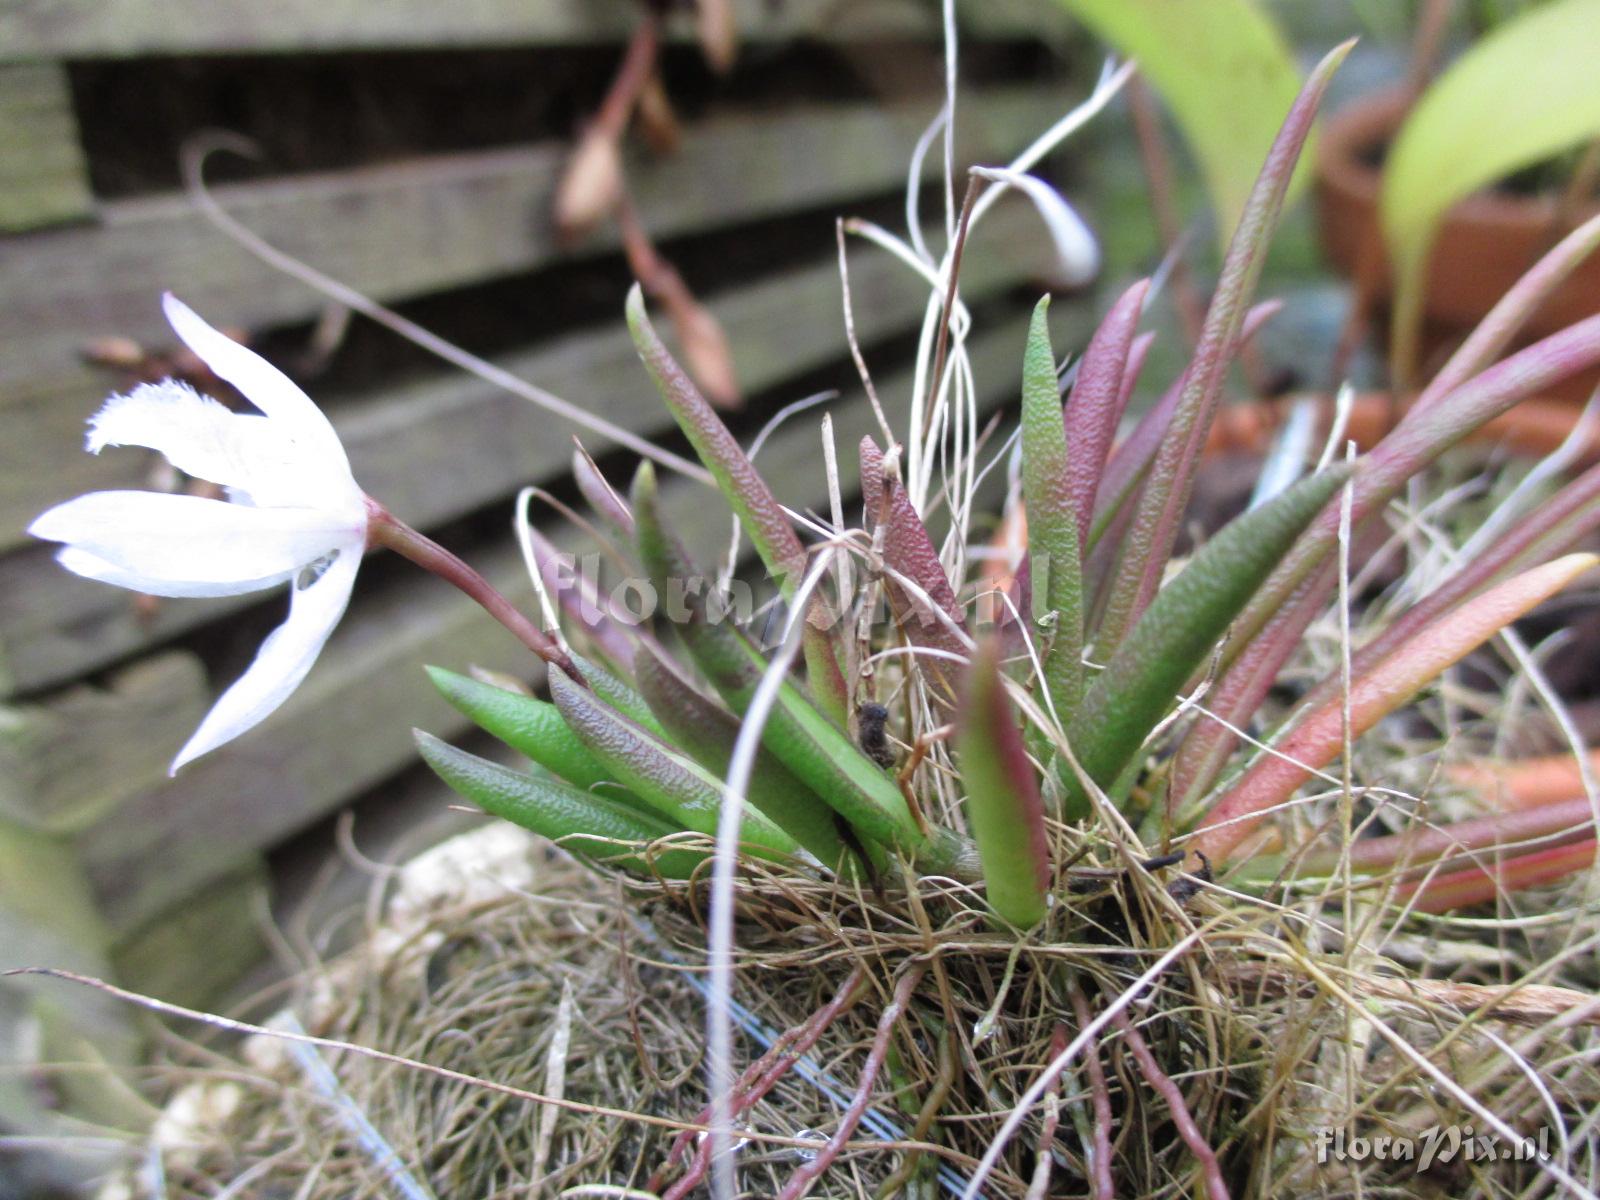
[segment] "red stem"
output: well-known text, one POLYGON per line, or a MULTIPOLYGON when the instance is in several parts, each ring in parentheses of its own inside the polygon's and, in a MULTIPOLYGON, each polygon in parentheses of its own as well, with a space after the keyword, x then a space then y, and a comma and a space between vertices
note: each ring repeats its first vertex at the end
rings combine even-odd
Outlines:
POLYGON ((1181 1138, 1202 1168, 1209 1200, 1228 1200, 1229 1196, 1215 1152, 1200 1131, 1179 1088, 1161 1069, 1140 1033, 1121 1010, 1113 1019, 1125 1039, 1142 1073, 1155 1091, 1167 1102, 1170 1114, 1181 1138))
POLYGON ((827 1170, 842 1151, 868 1107, 873 1086, 887 1053, 894 1026, 904 1012, 912 992, 924 973, 924 965, 918 964, 907 971, 895 988, 891 1002, 881 1014, 873 1042, 856 1091, 834 1135, 814 1160, 797 1170, 777 1200, 799 1200, 822 1173, 827 1170))
MULTIPOLYGON (((866 977, 864 969, 858 965, 850 974, 829 1003, 806 1019, 802 1024, 781 1034, 767 1053, 746 1068, 736 1086, 729 1119, 737 1120, 769 1092, 798 1060, 810 1051, 830 1024, 855 1003, 866 977)), ((700 1148, 692 1165, 683 1177, 663 1196, 663 1200, 680 1200, 702 1181, 710 1166, 711 1138, 686 1129, 674 1139, 664 1166, 647 1185, 647 1191, 660 1193, 661 1176, 696 1138, 700 1138, 700 1148)), ((710 1125, 712 1106, 706 1105, 695 1118, 694 1125, 710 1125)))
POLYGON ((387 547, 455 586, 474 600, 547 664, 558 667, 574 680, 582 683, 582 676, 566 653, 550 635, 537 627, 479 573, 454 554, 400 520, 376 500, 366 496, 368 516, 368 545, 387 547))
MULTIPOLYGON (((1114 1200, 1114 1186, 1111 1171, 1112 1153, 1110 1135, 1112 1120, 1108 1086, 1099 1055, 1099 1047, 1097 1043, 1085 1048, 1084 1059, 1089 1078, 1093 1115, 1093 1140, 1090 1167, 1090 1200, 1114 1200)), ((1074 987, 1071 999, 1080 1028, 1088 1027, 1091 1019, 1087 1003, 1080 990, 1074 987)), ((1059 1056, 1060 1050, 1052 1048, 1052 1061, 1059 1056)))
POLYGON ((594 125, 615 140, 622 134, 639 96, 654 69, 659 43, 659 25, 654 15, 646 11, 641 17, 616 75, 594 118, 594 125))
MULTIPOLYGON (((1490 815, 1435 828, 1419 828, 1388 836, 1356 839, 1349 847, 1349 862, 1355 870, 1372 871, 1398 866, 1403 868, 1420 867, 1437 860, 1450 860, 1473 854, 1491 853, 1540 838, 1566 838, 1594 828, 1594 811, 1586 796, 1520 811, 1490 815)), ((1330 849, 1312 853, 1303 860, 1304 868, 1315 873, 1334 869, 1341 859, 1337 850, 1330 849)))
POLYGON ((1478 865, 1459 871, 1439 875, 1400 887, 1394 895, 1399 902, 1416 896, 1415 910, 1420 912, 1438 913, 1488 902, 1503 894, 1557 881, 1588 867, 1595 861, 1597 844, 1594 836, 1543 851, 1506 860, 1488 867, 1478 865))

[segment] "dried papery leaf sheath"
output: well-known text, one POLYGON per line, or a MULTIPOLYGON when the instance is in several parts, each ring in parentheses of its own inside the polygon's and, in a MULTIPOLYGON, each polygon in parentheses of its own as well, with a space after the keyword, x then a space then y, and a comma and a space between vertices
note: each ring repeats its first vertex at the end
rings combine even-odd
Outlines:
POLYGON ((1006 696, 996 640, 987 638, 980 646, 969 673, 958 724, 957 747, 968 816, 982 862, 987 897, 996 914, 1015 927, 1028 930, 1046 917, 1050 879, 1049 849, 1035 767, 1025 751, 1012 707, 1006 696))

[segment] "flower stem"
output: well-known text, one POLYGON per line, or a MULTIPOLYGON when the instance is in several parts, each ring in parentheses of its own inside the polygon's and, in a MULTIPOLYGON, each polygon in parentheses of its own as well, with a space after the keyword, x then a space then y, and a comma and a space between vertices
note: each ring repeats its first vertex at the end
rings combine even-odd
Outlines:
POLYGON ((397 518, 380 503, 369 496, 366 500, 368 515, 368 546, 385 546, 455 586, 474 600, 547 664, 559 667, 572 679, 581 683, 583 678, 566 652, 551 636, 533 623, 479 573, 454 554, 397 518))

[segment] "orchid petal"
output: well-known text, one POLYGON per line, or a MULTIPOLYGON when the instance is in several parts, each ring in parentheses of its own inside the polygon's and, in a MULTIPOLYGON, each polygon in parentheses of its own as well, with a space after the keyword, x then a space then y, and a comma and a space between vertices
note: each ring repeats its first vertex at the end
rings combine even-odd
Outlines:
POLYGON ((249 670, 223 694, 171 765, 171 775, 191 760, 229 741, 255 726, 279 707, 305 677, 347 606, 361 559, 361 545, 357 543, 340 547, 332 562, 316 579, 298 581, 291 593, 291 607, 288 619, 265 640, 249 670))
POLYGON ((288 570, 228 582, 161 579, 127 570, 77 546, 68 545, 61 548, 56 555, 57 562, 71 572, 89 579, 152 595, 176 598, 201 598, 244 594, 268 588, 288 580, 295 572, 288 570))
POLYGON ((251 580, 264 585, 347 544, 361 545, 365 535, 364 520, 353 521, 342 514, 307 508, 257 508, 197 497, 137 491, 107 491, 87 494, 50 509, 34 521, 27 532, 42 539, 61 542, 83 553, 63 560, 66 567, 100 565, 90 575, 99 579, 112 570, 120 577, 106 580, 156 594, 168 594, 173 586, 182 586, 186 595, 231 594, 251 580))
POLYGON ((297 506, 305 503, 305 491, 295 443, 283 436, 281 423, 259 416, 234 413, 216 401, 195 391, 190 385, 171 379, 139 386, 129 394, 112 396, 91 420, 86 449, 98 455, 106 446, 140 446, 160 452, 176 467, 190 476, 225 485, 257 506, 297 506))
POLYGON ((296 447, 295 460, 305 481, 326 496, 334 495, 330 488, 347 493, 355 489, 347 457, 330 422, 308 395, 271 363, 209 325, 169 292, 162 298, 165 314, 180 338, 219 377, 231 384, 269 418, 278 423, 280 436, 296 447))

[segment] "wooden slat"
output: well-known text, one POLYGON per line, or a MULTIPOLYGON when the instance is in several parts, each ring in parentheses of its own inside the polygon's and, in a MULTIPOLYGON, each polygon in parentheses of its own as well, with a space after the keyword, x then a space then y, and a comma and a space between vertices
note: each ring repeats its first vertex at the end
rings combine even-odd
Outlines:
MULTIPOLYGON (((129 1117, 122 1094, 101 1075, 86 1069, 40 1073, 40 1065, 131 1060, 137 1039, 128 1007, 98 992, 36 977, 0 978, 0 1125, 7 1133, 66 1134, 70 1131, 41 1102, 41 1084, 58 1089, 62 1105, 78 1116, 117 1126, 129 1117)), ((110 973, 110 928, 96 910, 93 892, 75 849, 62 840, 0 820, 0 970, 49 964, 103 978, 110 973)))
POLYGON ((267 910, 268 873, 263 861, 253 855, 240 868, 204 885, 124 938, 112 949, 111 962, 119 984, 174 1003, 204 1008, 209 1006, 251 969, 266 953, 261 921, 267 910))
POLYGON ((121 799, 155 785, 165 777, 173 746, 191 733, 209 706, 205 670, 192 654, 171 653, 144 660, 118 673, 105 687, 79 685, 46 703, 0 708, 0 815, 27 827, 55 833, 85 828, 121 799))
POLYGON ((64 67, 54 63, 0 66, 0 234, 13 233, 86 217, 93 205, 64 67))
MULTIPOLYGON (((0 550, 19 544, 28 520, 48 505, 93 488, 140 486, 143 465, 137 455, 88 456, 81 452, 82 424, 105 390, 77 359, 88 338, 110 332, 170 345, 156 301, 170 287, 214 321, 250 328, 311 317, 321 302, 315 292, 255 260, 205 223, 180 197, 106 205, 103 221, 90 227, 37 234, 10 244, 0 266, 0 405, 10 436, 0 441, 0 550)), ((543 217, 566 150, 542 146, 224 189, 222 199, 232 212, 272 241, 372 296, 391 300, 535 268, 562 256, 543 217)), ((706 122, 692 131, 679 155, 643 166, 633 177, 641 208, 662 238, 859 197, 895 187, 928 111, 846 106, 706 122)), ((1061 109, 1060 95, 1010 91, 975 99, 962 110, 968 155, 989 158, 1017 148, 1061 109)), ((606 233, 590 249, 610 244, 606 233)))
MULTIPOLYGON (((273 243, 379 300, 409 296, 530 270, 565 257, 545 215, 568 153, 566 145, 544 144, 219 188, 216 197, 233 215, 273 243)), ((324 301, 317 293, 249 255, 210 225, 181 195, 107 203, 94 227, 19 239, 0 261, 0 287, 9 301, 0 311, 0 404, 14 403, 74 370, 83 338, 107 332, 160 343, 172 340, 156 302, 162 289, 178 290, 196 309, 246 329, 310 318, 324 301)), ((797 107, 778 113, 707 119, 688 128, 680 152, 663 159, 641 159, 630 172, 630 185, 654 235, 665 238, 882 192, 901 184, 910 149, 933 112, 933 104, 890 107, 854 105, 797 107)), ((1010 88, 973 97, 962 107, 962 154, 977 158, 1016 149, 1061 111, 1067 100, 1058 92, 1010 88)), ((607 226, 581 248, 585 253, 615 245, 615 231, 607 226)))
MULTIPOLYGON (((597 43, 626 37, 638 19, 635 0, 416 0, 278 0, 266 5, 210 0, 27 0, 0 11, 0 59, 122 57, 153 54, 597 43)), ((874 38, 928 35, 937 30, 935 7, 924 0, 788 0, 779 7, 762 0, 737 0, 741 29, 748 41, 811 36, 874 38)), ((1063 15, 1040 2, 985 0, 981 5, 964 5, 963 20, 984 36, 1024 37, 1063 26, 1063 15)), ((680 19, 672 24, 673 36, 690 37, 693 24, 680 19)))
MULTIPOLYGON (((361 484, 411 522, 426 527, 445 522, 530 482, 561 475, 570 460, 569 428, 534 406, 470 378, 455 377, 406 387, 372 403, 346 406, 335 414, 361 484)), ((54 686, 248 602, 251 598, 164 603, 153 620, 137 615, 126 593, 69 575, 54 565, 49 547, 37 546, 0 559, 0 675, 13 693, 54 686)), ((744 386, 758 391, 839 357, 844 345, 836 266, 825 263, 710 299, 728 334, 744 386)), ((644 433, 671 423, 651 394, 625 332, 615 325, 606 332, 566 338, 557 345, 507 359, 502 365, 630 429, 644 433)), ((852 280, 858 335, 868 343, 912 326, 922 313, 925 291, 903 266, 864 245, 853 253, 852 280)), ((1006 250, 1039 237, 1026 206, 1000 207, 976 236, 962 276, 967 295, 977 300, 1017 280, 1019 266, 1006 250)), ((145 456, 122 450, 102 457, 124 456, 142 465, 145 456)), ((586 443, 599 450, 602 440, 586 435, 586 443)))
MULTIPOLYGON (((433 580, 360 597, 309 678, 278 714, 247 736, 196 762, 172 782, 124 805, 80 840, 103 910, 119 930, 135 925, 260 848, 328 813, 347 797, 374 784, 414 758, 409 733, 414 724, 448 736, 461 728, 460 721, 428 688, 418 668, 429 661, 460 668, 476 662, 529 671, 529 657, 471 604, 433 580)), ((769 441, 759 462, 781 497, 793 502, 816 503, 823 484, 815 414, 788 424, 769 441)), ((1019 374, 1023 327, 1020 317, 972 343, 974 368, 990 406, 1010 398, 1019 374)), ((703 545, 718 546, 726 535, 726 511, 703 487, 674 480, 664 481, 663 495, 681 529, 703 545)), ((857 388, 834 408, 844 488, 855 487, 854 444, 875 427, 857 388)), ((519 604, 528 604, 531 595, 512 547, 476 564, 519 604)), ((879 380, 879 390, 893 422, 903 423, 910 381, 900 376, 879 380)))

